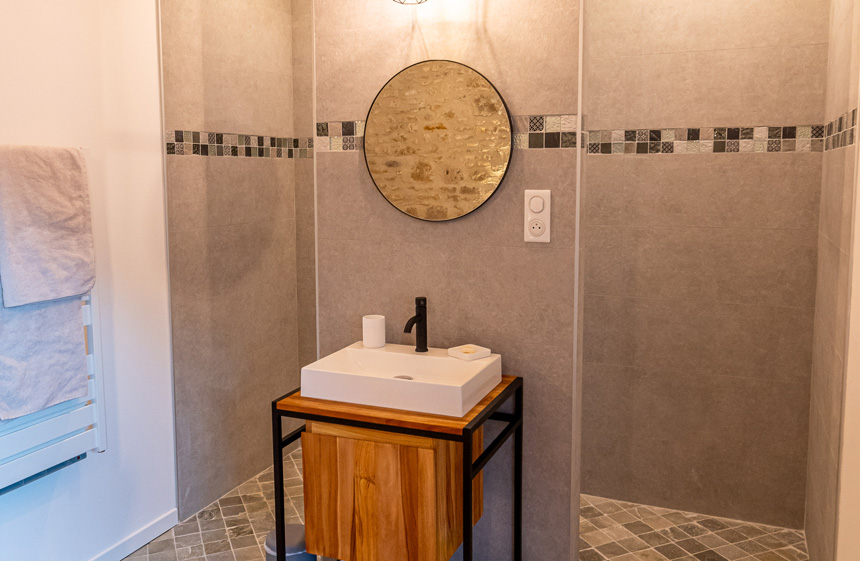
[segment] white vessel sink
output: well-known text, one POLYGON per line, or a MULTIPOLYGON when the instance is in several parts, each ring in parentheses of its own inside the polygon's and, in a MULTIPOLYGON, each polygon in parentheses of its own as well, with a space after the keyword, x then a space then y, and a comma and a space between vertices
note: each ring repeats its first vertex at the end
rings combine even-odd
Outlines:
POLYGON ((501 381, 501 355, 494 354, 482 359, 466 361, 450 357, 445 349, 430 348, 427 353, 416 353, 413 346, 389 344, 382 348, 370 349, 357 342, 302 368, 301 375, 301 395, 307 397, 457 417, 463 417, 501 381))

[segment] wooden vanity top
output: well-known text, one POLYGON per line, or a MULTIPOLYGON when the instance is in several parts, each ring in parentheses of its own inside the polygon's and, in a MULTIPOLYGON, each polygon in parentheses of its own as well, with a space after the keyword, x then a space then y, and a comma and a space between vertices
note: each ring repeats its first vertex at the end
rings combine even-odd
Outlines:
POLYGON ((277 408, 286 411, 344 419, 442 433, 459 435, 472 420, 511 384, 518 378, 512 376, 503 376, 501 382, 464 416, 460 418, 363 405, 304 397, 298 392, 278 401, 277 408))

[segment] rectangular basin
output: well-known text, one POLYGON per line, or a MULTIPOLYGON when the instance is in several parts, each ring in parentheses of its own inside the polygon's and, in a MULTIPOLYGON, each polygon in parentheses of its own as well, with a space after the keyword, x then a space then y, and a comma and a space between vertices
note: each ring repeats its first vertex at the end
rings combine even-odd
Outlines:
POLYGON ((370 349, 357 342, 301 369, 301 394, 306 397, 456 417, 463 417, 501 381, 501 356, 497 354, 471 361, 465 361, 448 356, 446 349, 431 348, 425 353, 416 353, 413 346, 389 344, 382 348, 370 349))

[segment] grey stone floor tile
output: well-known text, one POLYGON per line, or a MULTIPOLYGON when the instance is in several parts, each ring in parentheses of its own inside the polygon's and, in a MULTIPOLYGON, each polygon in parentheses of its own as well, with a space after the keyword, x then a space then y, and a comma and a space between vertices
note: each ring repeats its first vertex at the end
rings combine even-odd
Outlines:
POLYGON ((783 557, 791 561, 808 561, 804 535, 800 531, 698 514, 605 499, 586 495, 581 498, 580 528, 584 533, 581 547, 583 560, 601 555, 614 561, 664 561, 668 558, 674 561, 741 561, 783 557), (635 542, 631 540, 631 534, 647 529, 636 525, 642 523, 651 526, 655 531, 640 534, 635 542), (636 518, 635 522, 624 522, 631 517, 636 518))
POLYGON ((221 528, 223 529, 212 530, 201 532, 202 539, 203 543, 213 542, 226 540, 228 537, 227 533, 226 528, 221 528))
POLYGON ((204 533, 208 531, 219 530, 225 528, 225 524, 223 518, 220 518, 212 520, 203 520, 199 521, 201 533, 204 533))
POLYGON ((204 547, 203 544, 179 548, 176 549, 177 561, 186 561, 203 558, 205 554, 204 547))
POLYGON ((167 551, 174 551, 175 549, 174 539, 170 538, 171 539, 163 539, 151 542, 148 545, 148 554, 150 555, 167 551))
POLYGON ((236 561, 263 561, 265 558, 265 554, 259 546, 253 546, 251 547, 243 548, 234 550, 234 554, 236 561))
POLYGON ((237 537, 230 540, 233 550, 241 549, 258 545, 258 543, 254 533, 248 535, 237 537))
POLYGON ((170 550, 157 553, 151 553, 147 556, 149 561, 177 561, 177 555, 175 549, 170 550))
POLYGON ((180 524, 176 526, 173 530, 175 536, 180 536, 189 534, 194 533, 199 533, 200 530, 198 521, 195 518, 193 521, 180 524))
POLYGON ((207 557, 213 554, 227 551, 231 551, 229 540, 223 540, 212 542, 204 542, 204 549, 207 557))
POLYGON ((176 549, 198 545, 202 544, 202 537, 200 533, 195 533, 177 537, 174 541, 176 549))

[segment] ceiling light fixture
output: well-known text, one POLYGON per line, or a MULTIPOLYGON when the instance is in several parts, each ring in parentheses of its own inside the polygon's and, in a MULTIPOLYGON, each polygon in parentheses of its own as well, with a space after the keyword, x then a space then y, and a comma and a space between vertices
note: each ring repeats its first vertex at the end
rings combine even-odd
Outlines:
POLYGON ((393 0, 396 2, 401 4, 414 5, 425 3, 428 0, 393 0))

